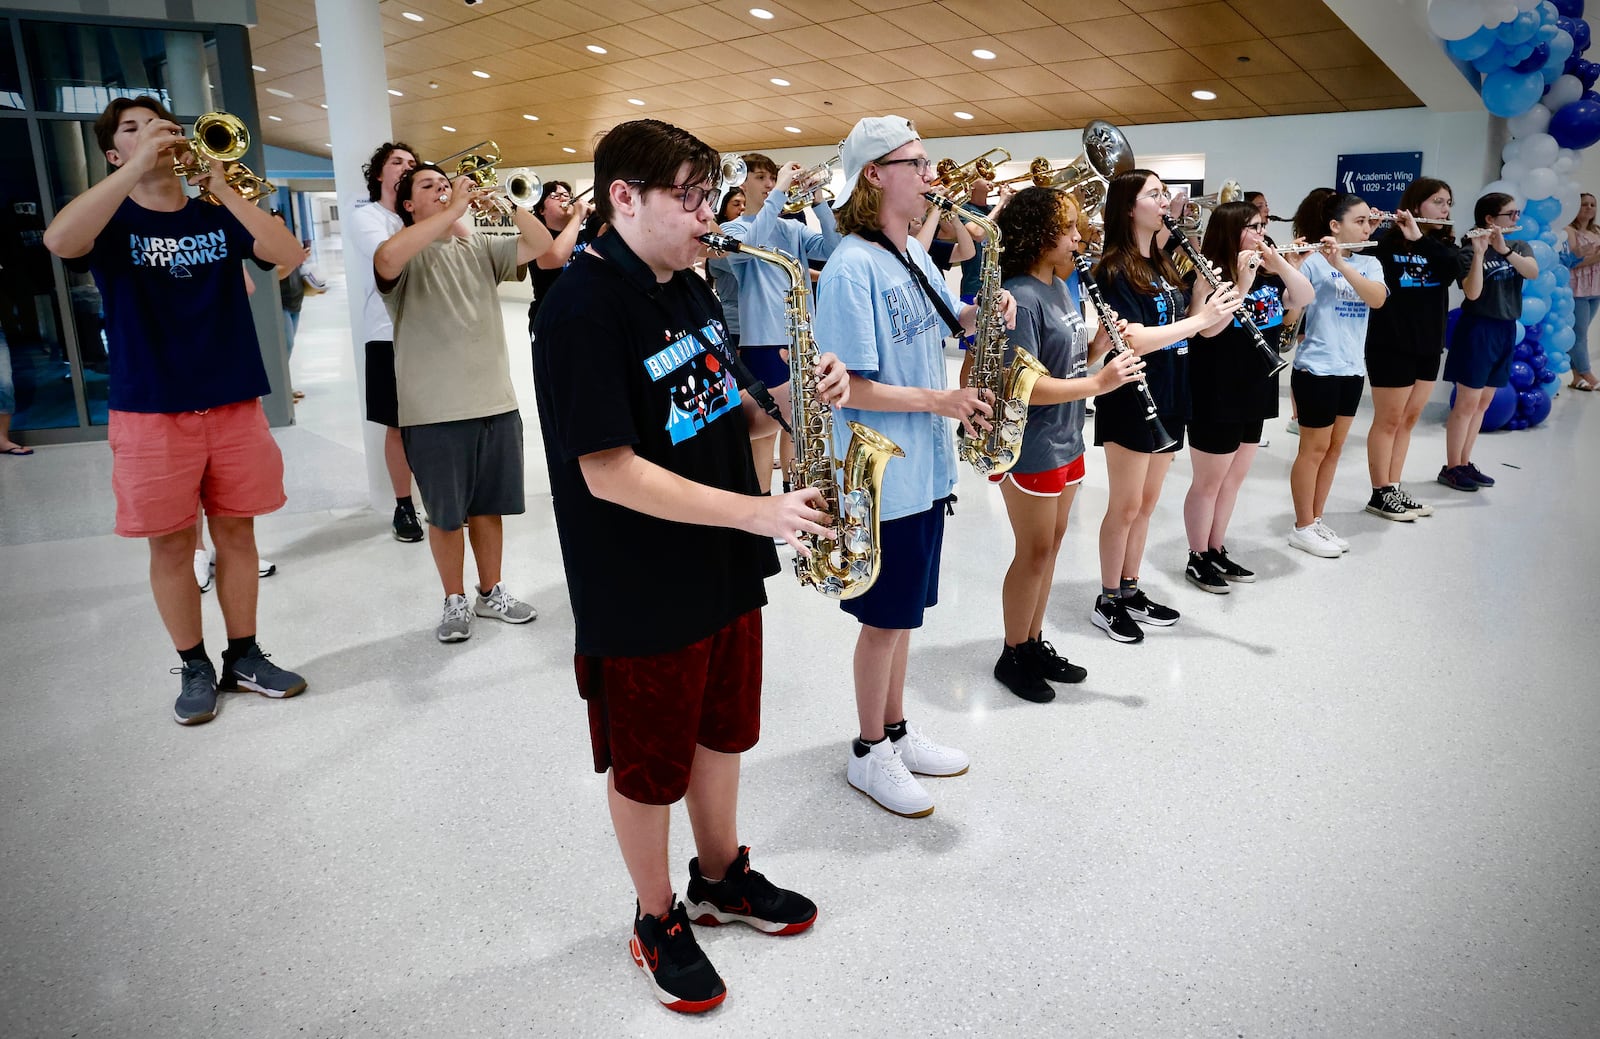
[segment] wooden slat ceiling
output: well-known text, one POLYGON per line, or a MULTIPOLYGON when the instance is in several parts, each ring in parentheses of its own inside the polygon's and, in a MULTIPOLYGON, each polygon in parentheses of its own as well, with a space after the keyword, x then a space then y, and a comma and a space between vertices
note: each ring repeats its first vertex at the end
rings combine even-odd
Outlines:
MULTIPOLYGON (((1409 107, 1421 102, 1320 0, 796 0, 793 9, 768 0, 491 0, 469 7, 460 0, 381 0, 383 30, 395 133, 429 156, 442 156, 486 137, 498 140, 507 166, 588 161, 595 136, 626 119, 648 115, 684 126, 722 150, 837 144, 859 117, 893 112, 913 119, 925 137, 1032 131, 1080 126, 1095 116, 1122 125, 1409 107), (1213 90, 1216 100, 1198 101, 1191 91, 1213 90), (751 15, 757 5, 773 17, 751 15)), ((257 0, 258 24, 250 30, 264 139, 271 144, 326 155, 328 132, 314 0, 257 0)))

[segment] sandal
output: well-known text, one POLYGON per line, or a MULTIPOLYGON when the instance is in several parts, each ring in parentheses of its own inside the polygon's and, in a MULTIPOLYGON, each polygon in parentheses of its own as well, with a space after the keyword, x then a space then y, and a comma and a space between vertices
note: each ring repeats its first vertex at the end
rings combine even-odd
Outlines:
POLYGON ((1575 379, 1572 383, 1569 384, 1569 388, 1575 390, 1585 392, 1592 392, 1595 387, 1587 382, 1575 379))

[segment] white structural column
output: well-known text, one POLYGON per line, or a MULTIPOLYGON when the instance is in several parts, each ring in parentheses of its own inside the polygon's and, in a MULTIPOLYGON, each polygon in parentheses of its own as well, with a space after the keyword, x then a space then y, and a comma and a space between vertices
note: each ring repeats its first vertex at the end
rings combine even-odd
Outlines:
MULTIPOLYGON (((378 0, 317 0, 316 8, 332 148, 339 213, 343 221, 368 194, 361 168, 378 144, 393 139, 382 31, 378 0)), ((370 498, 374 508, 383 514, 392 509, 394 497, 384 460, 384 427, 371 422, 362 423, 370 498)), ((365 401, 365 353, 362 335, 364 298, 360 292, 350 291, 348 301, 360 402, 365 401)))

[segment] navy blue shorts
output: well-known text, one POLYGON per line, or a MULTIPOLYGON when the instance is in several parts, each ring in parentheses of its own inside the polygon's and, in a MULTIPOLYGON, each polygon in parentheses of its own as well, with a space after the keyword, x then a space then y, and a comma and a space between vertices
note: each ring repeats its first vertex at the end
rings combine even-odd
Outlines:
POLYGON ((1515 342, 1515 327, 1517 323, 1514 319, 1489 319, 1463 314, 1456 324, 1443 370, 1443 379, 1472 389, 1497 388, 1508 384, 1515 342))
POLYGON ((940 566, 945 519, 945 506, 942 500, 921 513, 882 523, 880 529, 881 569, 876 580, 866 593, 853 599, 841 601, 841 608, 863 624, 883 629, 906 630, 922 627, 924 610, 937 604, 940 566))
POLYGON ((788 347, 742 346, 739 350, 739 357, 756 378, 760 380, 768 389, 790 383, 790 367, 780 351, 788 347))

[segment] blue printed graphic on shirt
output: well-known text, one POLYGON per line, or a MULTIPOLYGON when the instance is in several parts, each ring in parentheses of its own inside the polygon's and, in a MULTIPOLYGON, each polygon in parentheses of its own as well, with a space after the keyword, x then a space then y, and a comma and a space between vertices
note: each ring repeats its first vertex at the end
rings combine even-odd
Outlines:
POLYGON ((1393 262, 1399 272, 1398 287, 1404 289, 1439 287, 1442 283, 1434 275, 1427 257, 1416 254, 1404 254, 1396 253, 1393 258, 1393 262))
POLYGON ((882 291, 883 306, 890 322, 891 335, 894 342, 903 344, 938 326, 940 320, 926 294, 914 280, 907 280, 902 285, 882 291))
MULTIPOLYGON (((1263 331, 1283 324, 1284 309, 1278 288, 1274 285, 1264 285, 1253 290, 1245 299, 1249 314, 1258 328, 1263 331)), ((1232 325, 1242 327, 1240 320, 1235 318, 1232 325)))
MULTIPOLYGON (((708 351, 693 334, 685 332, 676 336, 665 348, 643 360, 652 383, 667 383, 670 397, 665 425, 675 446, 691 438, 723 416, 740 408, 741 400, 736 382, 718 354, 708 351)), ((714 320, 700 329, 700 335, 714 345, 726 342, 722 322, 714 320)))
MULTIPOLYGON (((1158 326, 1166 326, 1182 320, 1186 317, 1187 303, 1180 291, 1163 278, 1160 283, 1160 289, 1154 297, 1158 326)), ((1162 349, 1175 351, 1180 355, 1186 355, 1188 351, 1188 339, 1182 339, 1162 349)))
POLYGON ((1520 276, 1507 258, 1492 250, 1486 250, 1483 266, 1483 277, 1485 281, 1496 281, 1508 279, 1520 276))
POLYGON ((195 235, 187 235, 179 238, 143 236, 134 233, 128 236, 131 263, 136 267, 165 267, 172 278, 190 278, 194 276, 190 267, 223 262, 229 255, 226 233, 222 229, 195 235))

